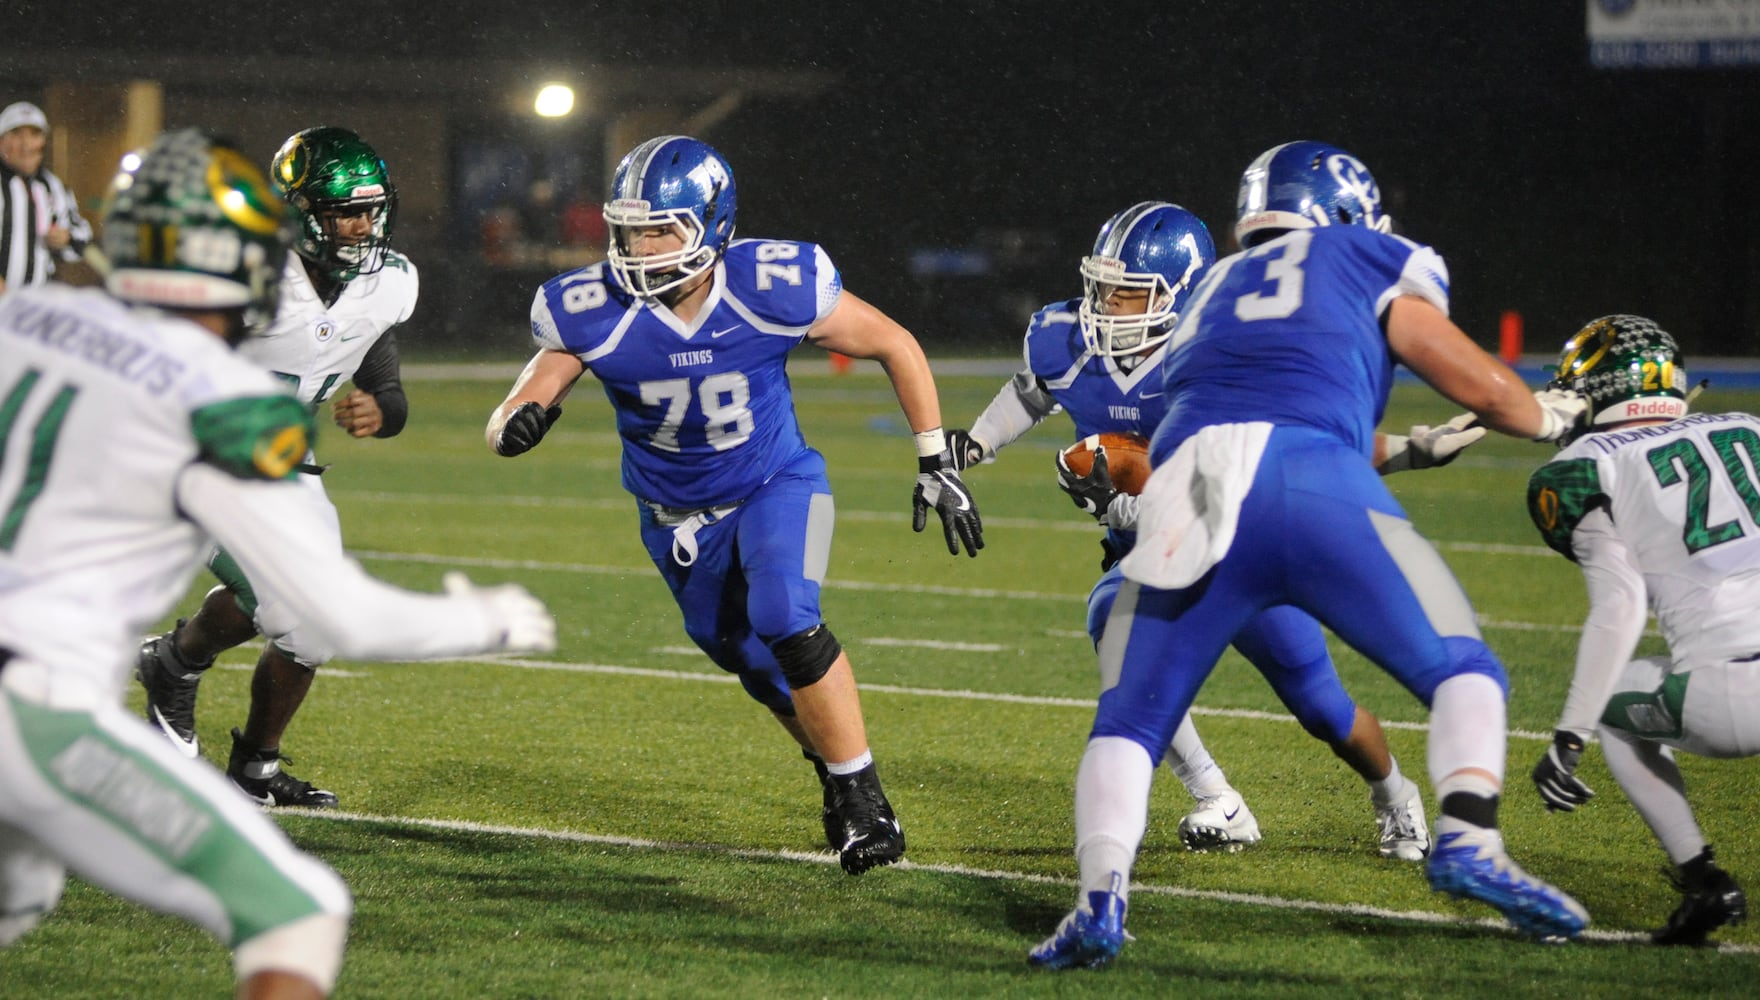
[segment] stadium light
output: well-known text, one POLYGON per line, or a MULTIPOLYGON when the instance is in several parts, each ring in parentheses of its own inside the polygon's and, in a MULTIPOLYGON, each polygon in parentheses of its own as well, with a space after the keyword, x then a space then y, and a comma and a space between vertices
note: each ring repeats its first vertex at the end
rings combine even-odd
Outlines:
POLYGON ((572 88, 564 84, 552 83, 540 87, 533 104, 535 114, 547 118, 556 118, 568 115, 574 109, 575 95, 572 88))

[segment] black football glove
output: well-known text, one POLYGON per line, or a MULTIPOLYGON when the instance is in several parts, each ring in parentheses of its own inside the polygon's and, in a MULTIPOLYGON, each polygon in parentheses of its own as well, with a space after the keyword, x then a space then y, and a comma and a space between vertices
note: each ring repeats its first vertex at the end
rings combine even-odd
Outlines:
POLYGON ((1594 796, 1593 790, 1574 775, 1582 756, 1585 742, 1573 732, 1555 729, 1553 744, 1532 771, 1533 781, 1548 810, 1570 812, 1594 796))
POLYGON ((977 550, 984 547, 980 515, 968 489, 962 481, 951 452, 944 449, 938 456, 919 457, 919 472, 913 495, 913 531, 924 531, 928 509, 933 508, 941 519, 945 538, 950 554, 958 556, 962 543, 969 556, 975 557, 977 550))
POLYGON ((1078 476, 1070 468, 1062 452, 1057 453, 1058 484, 1071 498, 1077 507, 1099 520, 1105 516, 1110 505, 1118 492, 1110 478, 1105 449, 1101 448, 1095 452, 1092 467, 1087 476, 1078 476))
POLYGON ((955 470, 962 471, 981 462, 984 454, 984 446, 972 438, 966 429, 950 429, 945 432, 946 444, 953 461, 955 470))
POLYGON ((546 409, 536 402, 528 401, 516 409, 506 420, 496 438, 495 450, 500 456, 511 457, 524 453, 538 444, 552 425, 560 418, 561 406, 553 406, 546 409))

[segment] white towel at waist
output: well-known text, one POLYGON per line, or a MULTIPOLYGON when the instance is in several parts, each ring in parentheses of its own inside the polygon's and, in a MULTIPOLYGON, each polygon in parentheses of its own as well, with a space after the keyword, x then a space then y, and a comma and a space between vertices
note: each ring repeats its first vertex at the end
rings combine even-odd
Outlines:
POLYGON ((1121 563, 1122 573, 1133 581, 1163 589, 1179 589, 1193 584, 1226 555, 1235 536, 1241 506, 1253 481, 1273 426, 1268 422, 1209 425, 1184 441, 1168 461, 1154 471, 1140 496, 1137 544, 1121 563))

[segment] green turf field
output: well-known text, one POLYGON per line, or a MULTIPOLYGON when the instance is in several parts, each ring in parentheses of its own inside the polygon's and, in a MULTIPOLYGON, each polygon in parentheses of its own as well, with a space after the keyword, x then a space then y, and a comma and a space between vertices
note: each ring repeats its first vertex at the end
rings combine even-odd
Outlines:
MULTIPOLYGON (((1721 932, 1722 950, 1666 951, 1639 942, 1674 906, 1660 851, 1591 749, 1583 774, 1601 795, 1573 816, 1546 815, 1527 778, 1563 701, 1584 601, 1576 568, 1542 548, 1522 506, 1526 476, 1549 449, 1502 438, 1476 447, 1451 466, 1389 481, 1463 581, 1512 677, 1510 776, 1502 817, 1513 856, 1576 895, 1595 918, 1583 942, 1552 948, 1516 939, 1484 908, 1431 895, 1417 866, 1380 859, 1363 785, 1291 721, 1254 671, 1230 653, 1199 697, 1199 724, 1213 753, 1258 814, 1265 841, 1236 856, 1186 854, 1173 831, 1190 798, 1163 772, 1138 868, 1129 925, 1137 940, 1105 971, 1035 974, 1023 959, 1073 902, 1071 790, 1097 687, 1083 600, 1099 569, 1098 531, 1055 487, 1051 455, 1070 435, 1063 416, 967 476, 985 518, 988 546, 978 559, 949 557, 938 534, 909 531, 914 454, 885 380, 867 371, 834 378, 816 354, 798 361, 795 393, 807 435, 828 457, 840 511, 825 613, 856 664, 875 756, 909 839, 909 864, 850 879, 820 847, 819 791, 812 771, 767 714, 691 647, 635 533, 633 502, 620 490, 608 405, 585 383, 540 449, 512 461, 488 453, 481 427, 519 365, 490 380, 412 381, 410 427, 398 440, 351 442, 332 429, 319 443, 349 548, 377 575, 432 590, 449 567, 482 581, 519 580, 547 601, 559 621, 560 649, 548 656, 434 664, 331 663, 288 735, 293 772, 339 793, 343 813, 280 815, 293 838, 340 870, 359 907, 338 995, 366 997, 1546 996, 1753 996, 1760 973, 1760 924, 1721 932)), ((203 934, 74 882, 61 909, 0 958, 0 997, 183 997, 227 995, 227 953, 203 934)), ((1751 763, 1682 758, 1702 823, 1729 871, 1760 889, 1751 763)), ((1334 644, 1346 686, 1384 721, 1404 770, 1424 779, 1423 709, 1372 665, 1334 644)), ((240 649, 205 680, 198 718, 206 754, 223 764, 228 729, 243 722, 253 649, 240 649)), ((1000 375, 942 377, 946 423, 967 425, 997 390, 1000 375)), ((1448 418, 1450 405, 1421 387, 1401 387, 1385 426, 1448 418)), ((1755 409, 1760 396, 1711 392, 1700 409, 1755 409)), ((185 614, 211 582, 202 576, 184 603, 185 614)))

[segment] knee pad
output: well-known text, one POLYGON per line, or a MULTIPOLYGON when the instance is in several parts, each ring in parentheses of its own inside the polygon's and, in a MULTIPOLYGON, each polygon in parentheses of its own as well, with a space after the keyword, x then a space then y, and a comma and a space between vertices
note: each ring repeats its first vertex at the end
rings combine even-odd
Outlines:
POLYGON ((792 688, 804 688, 818 681, 827 673, 842 651, 840 645, 825 624, 821 624, 778 641, 770 646, 784 676, 792 688))
POLYGON ((274 638, 271 644, 273 648, 288 659, 309 670, 315 670, 335 657, 335 650, 333 646, 315 641, 307 629, 297 628, 289 632, 274 638))

